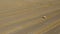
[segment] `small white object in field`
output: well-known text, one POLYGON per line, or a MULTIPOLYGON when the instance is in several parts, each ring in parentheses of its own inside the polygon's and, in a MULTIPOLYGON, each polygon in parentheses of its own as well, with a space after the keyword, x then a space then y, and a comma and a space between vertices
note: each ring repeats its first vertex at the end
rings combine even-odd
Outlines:
POLYGON ((46 21, 47 17, 46 16, 42 16, 40 19, 40 22, 42 22, 46 21))
POLYGON ((47 19, 47 17, 46 16, 42 16, 43 19, 47 19))

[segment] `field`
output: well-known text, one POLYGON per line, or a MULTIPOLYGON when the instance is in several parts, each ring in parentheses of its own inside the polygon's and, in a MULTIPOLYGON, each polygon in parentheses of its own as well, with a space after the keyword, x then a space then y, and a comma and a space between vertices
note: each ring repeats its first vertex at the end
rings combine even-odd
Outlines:
POLYGON ((0 34, 60 34, 60 0, 0 0, 0 34), (46 19, 45 19, 41 17, 46 16, 46 19))

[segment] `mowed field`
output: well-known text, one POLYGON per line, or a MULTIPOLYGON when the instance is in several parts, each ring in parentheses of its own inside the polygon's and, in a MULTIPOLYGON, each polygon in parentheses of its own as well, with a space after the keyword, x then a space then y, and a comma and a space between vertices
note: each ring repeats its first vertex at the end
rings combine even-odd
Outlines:
POLYGON ((60 0, 0 0, 0 34, 60 34, 60 0), (45 19, 41 17, 46 16, 46 19, 45 19))

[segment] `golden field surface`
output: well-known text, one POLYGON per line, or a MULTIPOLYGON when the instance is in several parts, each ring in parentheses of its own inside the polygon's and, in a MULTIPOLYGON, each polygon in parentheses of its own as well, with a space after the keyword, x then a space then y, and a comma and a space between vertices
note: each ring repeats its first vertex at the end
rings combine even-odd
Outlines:
POLYGON ((0 34, 60 34, 60 0, 0 0, 0 34), (45 17, 44 18, 44 16, 45 16, 45 17))

